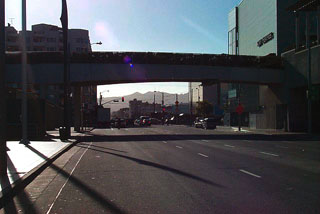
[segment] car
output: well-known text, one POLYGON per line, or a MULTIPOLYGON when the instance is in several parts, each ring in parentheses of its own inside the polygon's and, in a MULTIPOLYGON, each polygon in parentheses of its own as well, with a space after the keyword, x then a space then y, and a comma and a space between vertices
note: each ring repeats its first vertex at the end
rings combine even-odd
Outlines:
POLYGON ((206 118, 201 121, 202 127, 204 129, 216 129, 217 122, 218 122, 216 118, 206 118))
POLYGON ((162 121, 156 118, 150 118, 151 122, 151 124, 158 124, 156 125, 162 124, 162 121))
POLYGON ((132 119, 126 119, 126 125, 127 127, 131 127, 134 126, 134 120, 132 119))
POLYGON ((124 119, 120 119, 120 120, 121 121, 117 120, 115 122, 115 126, 113 127, 119 128, 117 127, 124 128, 126 127, 126 121, 124 119), (119 123, 120 122, 120 125, 119 123))
POLYGON ((136 119, 134 122, 135 127, 136 126, 140 126, 140 119, 136 119))
POLYGON ((140 126, 151 126, 151 120, 149 116, 141 116, 140 119, 140 126))
POLYGON ((203 118, 197 117, 194 122, 193 126, 197 128, 201 128, 204 126, 202 124, 203 118))

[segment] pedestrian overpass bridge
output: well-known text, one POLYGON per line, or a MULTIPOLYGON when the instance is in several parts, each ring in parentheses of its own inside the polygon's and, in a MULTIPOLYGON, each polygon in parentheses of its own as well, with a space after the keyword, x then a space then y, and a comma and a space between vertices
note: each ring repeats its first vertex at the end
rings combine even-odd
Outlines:
MULTIPOLYGON (((273 55, 263 57, 207 54, 162 53, 148 52, 91 52, 93 53, 77 54, 71 55, 69 59, 70 65, 70 83, 73 85, 99 85, 121 83, 154 82, 207 82, 216 81, 230 83, 243 83, 267 85, 272 84, 282 84, 284 81, 284 71, 281 58, 273 55)), ((28 52, 27 56, 28 60, 28 84, 50 85, 63 84, 64 68, 62 52, 28 52)), ((6 82, 19 84, 21 81, 21 52, 6 53, 6 82)))

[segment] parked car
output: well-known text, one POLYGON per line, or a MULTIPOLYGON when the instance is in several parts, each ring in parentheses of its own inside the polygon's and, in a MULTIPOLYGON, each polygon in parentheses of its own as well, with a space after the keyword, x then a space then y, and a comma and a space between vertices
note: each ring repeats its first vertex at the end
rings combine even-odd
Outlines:
POLYGON ((201 121, 202 127, 202 128, 207 129, 216 129, 217 122, 218 122, 216 118, 206 118, 201 121))
POLYGON ((146 116, 141 116, 140 119, 140 126, 151 126, 151 121, 150 117, 146 116))
POLYGON ((121 121, 117 120, 115 122, 115 126, 116 128, 120 127, 121 128, 125 128, 126 126, 126 121, 124 119, 120 119, 120 120, 121 121), (120 122, 120 125, 119 123, 120 122))
POLYGON ((201 128, 204 126, 202 124, 203 118, 197 117, 195 120, 193 125, 195 125, 193 126, 197 128, 201 128))
POLYGON ((156 118, 150 118, 151 122, 151 124, 158 124, 156 125, 162 124, 162 121, 156 118))
POLYGON ((134 122, 135 127, 136 126, 140 126, 140 119, 136 119, 134 122))
POLYGON ((131 127, 134 126, 134 120, 132 119, 126 119, 126 125, 127 127, 131 127))

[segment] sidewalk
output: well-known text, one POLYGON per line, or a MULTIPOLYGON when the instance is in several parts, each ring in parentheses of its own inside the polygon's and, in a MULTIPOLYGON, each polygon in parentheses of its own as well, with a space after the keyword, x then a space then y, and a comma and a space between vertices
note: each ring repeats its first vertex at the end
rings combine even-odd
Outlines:
MULTIPOLYGON (((19 141, 8 141, 7 144, 8 152, 7 163, 8 167, 7 172, 7 182, 1 181, 0 190, 0 198, 5 195, 7 191, 13 187, 22 180, 26 180, 34 172, 42 166, 43 166, 51 159, 65 150, 73 144, 77 140, 70 140, 66 142, 62 142, 59 138, 59 130, 49 131, 46 133, 51 137, 42 141, 31 141, 29 145, 26 146, 22 144, 19 144, 19 141)), ((74 137, 82 135, 81 133, 77 133, 72 130, 71 136, 74 137)))
MULTIPOLYGON (((268 129, 252 129, 248 127, 241 127, 241 131, 240 132, 243 133, 261 134, 271 135, 284 134, 302 134, 304 133, 290 132, 286 132, 282 130, 268 129)), ((230 132, 231 131, 235 132, 239 132, 239 130, 238 127, 226 126, 217 126, 217 131, 226 131, 230 132)))

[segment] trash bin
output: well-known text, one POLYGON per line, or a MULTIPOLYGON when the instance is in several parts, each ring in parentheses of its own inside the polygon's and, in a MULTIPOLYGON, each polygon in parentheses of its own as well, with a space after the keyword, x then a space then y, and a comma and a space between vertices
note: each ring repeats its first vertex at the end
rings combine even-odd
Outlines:
POLYGON ((67 134, 66 127, 61 127, 60 126, 59 131, 60 140, 67 140, 68 139, 67 134))

